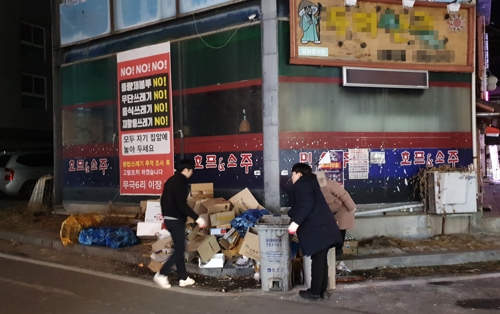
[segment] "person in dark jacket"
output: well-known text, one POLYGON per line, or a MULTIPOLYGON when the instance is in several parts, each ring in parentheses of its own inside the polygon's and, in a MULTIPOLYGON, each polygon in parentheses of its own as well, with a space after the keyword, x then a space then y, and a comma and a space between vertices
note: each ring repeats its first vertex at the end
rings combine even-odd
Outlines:
POLYGON ((303 163, 297 163, 292 168, 292 180, 293 184, 292 197, 292 206, 287 214, 293 219, 288 229, 291 234, 297 233, 301 250, 304 255, 311 256, 312 261, 311 278, 311 288, 307 290, 303 290, 299 291, 299 295, 303 298, 316 300, 325 297, 328 283, 328 268, 327 255, 330 248, 342 242, 340 231, 335 219, 326 202, 316 177, 312 172, 311 166, 303 163))
POLYGON ((156 273, 153 280, 162 288, 166 289, 171 287, 167 276, 170 269, 174 264, 176 266, 180 287, 192 285, 196 282, 188 276, 184 260, 185 244, 185 225, 187 217, 191 217, 202 228, 206 227, 206 223, 204 219, 194 212, 187 204, 188 188, 188 180, 193 174, 195 164, 192 160, 182 159, 176 165, 176 173, 165 182, 160 203, 165 225, 167 229, 171 234, 174 245, 174 252, 165 263, 160 271, 156 273))

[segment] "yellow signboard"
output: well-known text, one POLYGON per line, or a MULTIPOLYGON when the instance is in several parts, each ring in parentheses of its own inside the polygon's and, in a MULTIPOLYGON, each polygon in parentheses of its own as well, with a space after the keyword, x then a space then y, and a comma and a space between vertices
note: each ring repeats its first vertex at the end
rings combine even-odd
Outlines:
POLYGON ((446 3, 416 2, 414 8, 403 8, 401 0, 380 0, 376 2, 371 0, 358 1, 357 5, 352 7, 345 6, 344 0, 322 0, 318 3, 311 0, 290 0, 291 50, 291 63, 334 66, 357 66, 381 68, 415 69, 436 71, 473 72, 474 7, 463 5, 459 12, 448 12, 446 3))

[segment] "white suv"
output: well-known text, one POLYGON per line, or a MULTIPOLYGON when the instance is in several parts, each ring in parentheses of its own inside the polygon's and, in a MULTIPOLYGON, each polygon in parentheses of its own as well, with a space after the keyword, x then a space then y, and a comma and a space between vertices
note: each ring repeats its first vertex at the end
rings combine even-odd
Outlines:
POLYGON ((42 176, 53 173, 53 167, 54 163, 53 152, 49 151, 43 151, 39 152, 26 152, 4 153, 0 153, 0 193, 7 195, 18 195, 26 198, 30 197, 37 181, 42 176))

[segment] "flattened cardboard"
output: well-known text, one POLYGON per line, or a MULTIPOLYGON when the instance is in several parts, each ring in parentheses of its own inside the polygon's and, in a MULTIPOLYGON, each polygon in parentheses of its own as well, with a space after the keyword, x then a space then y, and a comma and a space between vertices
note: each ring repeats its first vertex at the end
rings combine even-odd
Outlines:
POLYGON ((152 246, 152 250, 155 252, 162 250, 165 248, 170 248, 173 246, 173 242, 172 238, 166 238, 157 241, 150 246, 152 246))
POLYGON ((251 227, 246 232, 242 246, 239 252, 242 255, 254 260, 259 261, 260 261, 259 239, 257 230, 255 228, 251 227))
POLYGON ((195 184, 191 184, 191 196, 197 198, 213 198, 214 194, 214 192, 213 183, 199 183, 195 184))
POLYGON ((212 236, 207 236, 202 243, 198 246, 197 250, 200 256, 200 259, 205 263, 212 259, 215 254, 219 252, 220 252, 220 247, 215 236, 211 235, 212 236))
POLYGON ((228 212, 223 212, 215 214, 210 215, 210 218, 211 226, 218 227, 226 227, 228 224, 230 227, 230 222, 235 218, 235 214, 232 210, 228 212))
POLYGON ((200 234, 200 229, 198 225, 196 225, 192 230, 187 236, 188 237, 186 237, 188 241, 191 241, 194 240, 199 234, 200 236, 199 232, 200 234))
POLYGON ((152 259, 148 266, 149 269, 154 272, 159 272, 163 266, 163 263, 158 262, 152 259))
POLYGON ((235 211, 238 215, 244 212, 249 209, 264 209, 253 196, 248 188, 245 188, 245 189, 241 191, 229 199, 229 200, 234 207, 233 211, 235 211))

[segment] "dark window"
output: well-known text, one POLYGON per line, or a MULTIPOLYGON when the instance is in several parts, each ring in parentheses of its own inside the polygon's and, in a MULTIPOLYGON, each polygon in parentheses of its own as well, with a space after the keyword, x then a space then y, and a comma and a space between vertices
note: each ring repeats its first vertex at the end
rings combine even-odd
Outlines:
POLYGON ((23 108, 39 110, 46 110, 46 81, 44 77, 35 76, 28 74, 22 74, 21 78, 22 98, 22 106, 23 108))
POLYGON ((30 167, 52 167, 53 165, 53 155, 49 153, 33 153, 31 154, 27 154, 18 156, 16 161, 20 164, 30 167))
POLYGON ((0 155, 0 167, 5 167, 7 164, 11 156, 12 155, 0 155))
POLYGON ((45 61, 46 56, 45 53, 45 28, 30 24, 25 22, 20 23, 21 52, 21 56, 38 60, 45 61))

